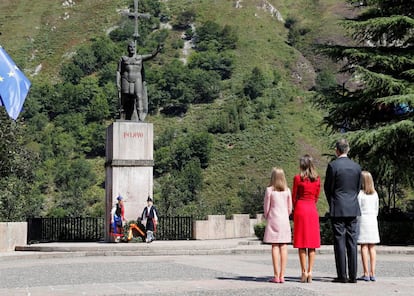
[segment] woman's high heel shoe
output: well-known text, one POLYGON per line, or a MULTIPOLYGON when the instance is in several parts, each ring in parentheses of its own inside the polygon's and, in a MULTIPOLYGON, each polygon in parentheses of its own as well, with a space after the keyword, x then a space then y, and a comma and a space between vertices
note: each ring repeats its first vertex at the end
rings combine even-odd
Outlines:
POLYGON ((302 272, 301 281, 301 283, 306 283, 307 282, 308 274, 306 272, 302 272))
POLYGON ((312 283, 312 273, 310 273, 312 272, 308 273, 307 280, 308 283, 312 283))

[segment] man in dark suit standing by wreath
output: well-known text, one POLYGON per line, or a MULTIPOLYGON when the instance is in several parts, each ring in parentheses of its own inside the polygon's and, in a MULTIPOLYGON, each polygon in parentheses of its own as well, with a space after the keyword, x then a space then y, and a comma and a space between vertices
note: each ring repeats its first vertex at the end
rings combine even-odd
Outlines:
POLYGON ((156 228, 158 223, 158 213, 157 209, 153 205, 153 200, 149 195, 147 201, 147 205, 144 209, 141 216, 141 221, 146 227, 146 242, 148 243, 152 242, 155 238, 154 233, 156 232, 156 228))
POLYGON ((324 186, 325 193, 329 206, 334 238, 334 248, 337 277, 333 282, 352 283, 356 283, 357 271, 357 216, 361 215, 357 197, 361 187, 361 170, 360 165, 348 158, 349 144, 345 139, 341 139, 336 142, 336 153, 337 159, 329 163, 327 167, 324 186), (349 279, 347 276, 347 264, 349 279))

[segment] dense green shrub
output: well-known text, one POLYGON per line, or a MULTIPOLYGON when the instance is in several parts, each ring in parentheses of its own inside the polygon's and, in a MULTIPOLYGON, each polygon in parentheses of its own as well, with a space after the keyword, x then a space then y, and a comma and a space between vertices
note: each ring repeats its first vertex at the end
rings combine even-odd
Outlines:
POLYGON ((237 44, 238 38, 236 31, 231 27, 227 25, 223 27, 216 23, 212 21, 207 21, 196 29, 195 33, 196 39, 195 41, 197 50, 201 51, 210 50, 214 50, 218 52, 229 49, 235 49, 237 44))
POLYGON ((209 133, 214 133, 212 134, 220 133, 224 134, 225 133, 236 133, 246 128, 246 120, 245 103, 246 102, 242 101, 231 103, 224 107, 224 110, 215 115, 217 116, 212 117, 208 124, 207 128, 209 133))
POLYGON ((333 244, 333 234, 332 230, 331 221, 330 219, 322 218, 320 220, 320 228, 321 244, 324 245, 329 245, 333 244))
POLYGON ((380 244, 385 245, 414 245, 414 220, 407 220, 405 221, 389 221, 379 220, 380 241, 381 240, 380 244))
POLYGON ((297 23, 297 19, 293 17, 289 16, 288 16, 285 21, 285 25, 284 23, 285 28, 289 29, 295 25, 297 23))
POLYGON ((254 232, 258 239, 262 241, 263 241, 264 234, 266 225, 266 222, 264 221, 254 225, 254 232))
POLYGON ((177 29, 184 30, 190 27, 191 23, 192 23, 195 21, 196 15, 195 11, 191 9, 189 10, 185 10, 179 13, 177 17, 174 19, 172 23, 174 28, 177 29))
POLYGON ((194 98, 193 103, 208 103, 213 101, 219 97, 221 89, 220 84, 220 77, 218 73, 214 71, 207 71, 200 69, 194 69, 191 73, 191 83, 193 89, 198 90, 194 94, 194 98))
POLYGON ((188 66, 191 69, 199 68, 208 71, 212 71, 217 72, 222 80, 228 79, 231 77, 234 67, 234 56, 231 52, 227 51, 221 52, 216 52, 213 50, 206 51, 194 53, 189 59, 188 66))
POLYGON ((229 126, 229 121, 227 116, 228 115, 223 112, 220 113, 220 114, 210 119, 209 123, 208 124, 208 132, 213 134, 222 133, 222 134, 227 133, 230 131, 229 126))
MULTIPOLYGON (((379 219, 378 224, 379 224, 380 240, 380 245, 409 245, 414 244, 414 221, 407 219, 404 221, 393 221, 383 220, 379 219)), ((320 220, 320 224, 321 244, 325 245, 329 245, 333 244, 333 235, 331 223, 330 219, 322 218, 320 220)))
POLYGON ((240 186, 240 190, 238 191, 237 196, 242 200, 242 205, 243 213, 248 213, 251 218, 255 217, 257 213, 263 212, 263 198, 265 190, 264 186, 256 185, 255 187, 254 182, 246 182, 240 186))
MULTIPOLYGON (((405 221, 391 221, 379 220, 380 242, 381 245, 410 245, 414 244, 414 221, 408 219, 405 221)), ((320 220, 320 225, 321 245, 333 245, 333 235, 331 223, 331 219, 322 217, 320 220)), ((260 222, 254 226, 254 232, 258 239, 263 240, 266 222, 260 222)), ((293 226, 292 231, 293 233, 293 226)))
POLYGON ((256 99, 258 97, 262 96, 267 86, 267 84, 264 76, 262 72, 258 67, 254 67, 252 70, 250 75, 244 80, 243 93, 252 100, 256 99))

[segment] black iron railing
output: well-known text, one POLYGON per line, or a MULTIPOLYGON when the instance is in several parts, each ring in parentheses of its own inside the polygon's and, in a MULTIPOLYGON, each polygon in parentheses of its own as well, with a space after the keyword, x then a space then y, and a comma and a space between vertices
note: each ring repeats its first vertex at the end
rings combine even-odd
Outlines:
MULTIPOLYGON (((27 240, 29 244, 39 242, 86 242, 101 241, 105 239, 104 218, 79 217, 71 218, 30 218, 27 220, 28 224, 28 229, 27 240)), ((192 239, 193 227, 193 219, 190 217, 160 217, 157 229, 156 236, 156 240, 187 240, 192 239)))
POLYGON ((85 242, 98 241, 104 239, 104 218, 77 217, 75 218, 28 218, 28 243, 39 242, 85 242))
POLYGON ((192 217, 160 217, 157 229, 156 236, 157 240, 189 240, 193 238, 193 221, 192 217))

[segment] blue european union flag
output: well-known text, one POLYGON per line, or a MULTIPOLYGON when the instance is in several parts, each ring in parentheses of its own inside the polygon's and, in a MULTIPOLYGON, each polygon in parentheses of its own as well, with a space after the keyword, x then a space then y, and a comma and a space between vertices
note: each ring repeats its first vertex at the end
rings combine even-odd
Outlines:
POLYGON ((16 120, 20 113, 29 90, 31 83, 19 69, 4 49, 0 45, 0 103, 5 106, 7 112, 12 119, 16 120))

